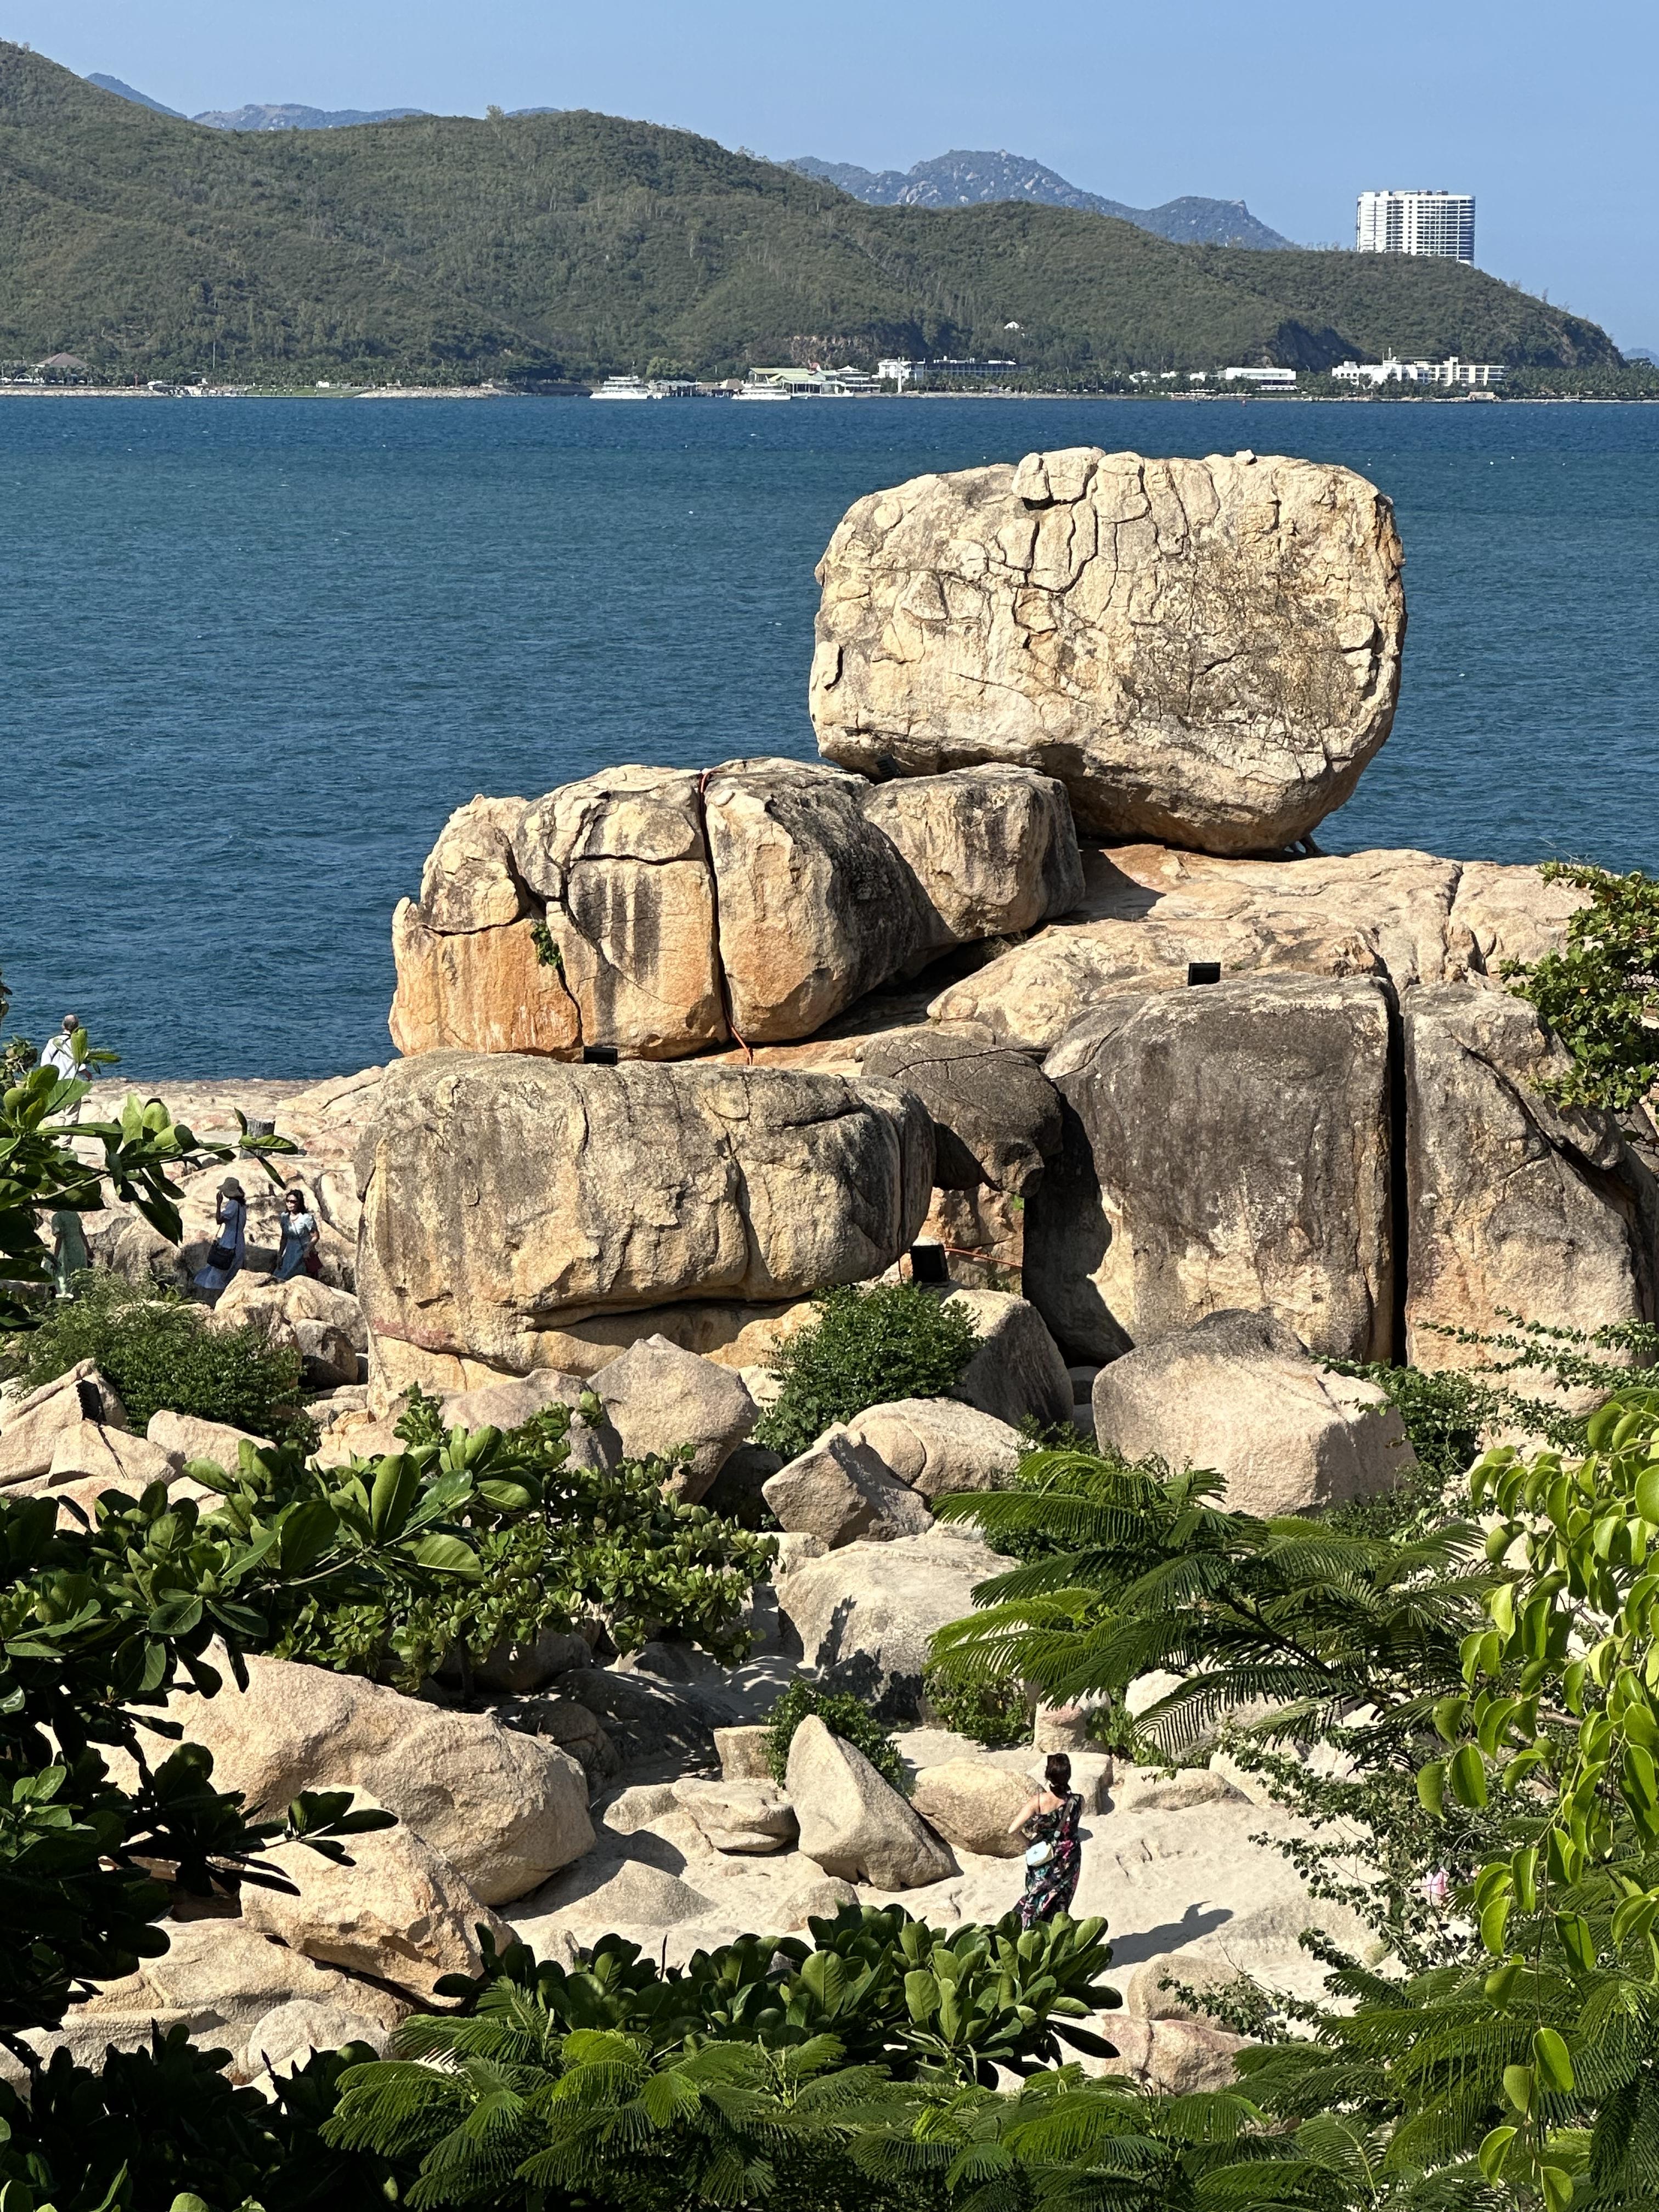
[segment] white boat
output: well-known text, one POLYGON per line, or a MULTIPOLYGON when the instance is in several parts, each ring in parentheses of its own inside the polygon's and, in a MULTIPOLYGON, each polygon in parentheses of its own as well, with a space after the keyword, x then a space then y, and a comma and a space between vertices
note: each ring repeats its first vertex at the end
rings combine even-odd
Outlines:
POLYGON ((786 386, 773 383, 749 382, 741 386, 732 395, 735 401, 787 401, 793 395, 786 386))
POLYGON ((609 377, 588 396, 596 400, 649 400, 654 396, 644 380, 635 374, 609 377))

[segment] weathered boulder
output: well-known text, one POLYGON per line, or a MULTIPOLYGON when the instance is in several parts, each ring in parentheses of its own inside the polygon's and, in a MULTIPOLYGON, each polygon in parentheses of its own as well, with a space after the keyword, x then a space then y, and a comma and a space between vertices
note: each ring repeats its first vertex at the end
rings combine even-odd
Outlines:
POLYGON ((258 1449, 271 1449, 271 1439, 245 1432, 229 1425, 161 1409, 152 1416, 145 1431, 147 1439, 181 1466, 202 1459, 233 1474, 238 1468, 241 1445, 246 1442, 258 1449))
POLYGON ((302 1790, 351 1787, 368 1791, 447 1859, 487 1905, 520 1897, 592 1846, 586 1779, 578 1763, 553 1746, 501 1726, 493 1715, 453 1711, 404 1697, 394 1690, 307 1665, 254 1656, 246 1693, 229 1681, 210 1699, 179 1691, 168 1700, 168 1718, 183 1723, 185 1738, 213 1752, 216 1787, 242 1790, 252 1808, 280 1813, 302 1790))
POLYGON ((1003 1858, 1019 1856, 1027 1846, 1024 1833, 1009 1826, 1033 1795, 1030 1784, 1020 1776, 975 1757, 963 1757, 921 1769, 911 1791, 911 1805, 953 1848, 1003 1858))
POLYGON ((745 1440, 759 1413, 739 1374, 680 1348, 659 1333, 637 1341, 621 1357, 599 1370, 592 1382, 629 1458, 666 1455, 684 1444, 694 1447, 691 1461, 678 1470, 671 1487, 690 1504, 703 1498, 732 1451, 745 1440))
POLYGON ((256 2022, 248 2037, 246 2049, 249 2072, 258 2068, 274 2078, 282 2078, 303 2067, 315 2051, 339 2050, 349 2043, 364 2043, 378 2055, 384 2055, 389 2040, 388 2033, 376 2020, 337 2003, 293 1999, 274 2008, 256 2022))
POLYGON ((941 1525, 919 1535, 883 1543, 856 1542, 835 1552, 781 1560, 775 1572, 779 1606, 801 1637, 805 1665, 817 1668, 830 1687, 854 1691, 884 1717, 916 1719, 921 1711, 921 1686, 934 1630, 971 1612, 975 1587, 1016 1564, 969 1536, 941 1525))
POLYGON ((1036 1305, 1011 1293, 966 1287, 951 1292, 946 1303, 969 1315, 981 1340, 950 1396, 1012 1426, 1030 1419, 1043 1427, 1069 1421, 1074 1395, 1065 1360, 1036 1305))
MULTIPOLYGON (((276 1844, 265 1856, 295 1887, 292 1893, 245 1883, 242 1893, 243 1924, 311 1958, 391 1984, 420 2000, 431 1997, 436 1981, 447 1973, 478 1973, 483 1964, 476 1930, 483 1923, 502 1942, 509 1939, 507 1925, 486 1908, 453 1866, 410 1827, 399 1826, 353 1837, 348 1846, 350 1865, 339 1864, 300 1843, 276 1844)), ((372 1801, 360 1793, 356 1805, 372 1810, 372 1801)))
POLYGON ((1156 1455, 1176 1472, 1187 1466, 1208 1468, 1225 1478, 1227 1507, 1265 1517, 1300 1512, 1387 1492, 1415 1462, 1400 1418, 1376 1385, 1320 1368, 1286 1324, 1267 1312, 1228 1311, 1210 1316, 1189 1330, 1160 1338, 1103 1368, 1093 1386, 1097 1438, 1131 1460, 1156 1455))
POLYGON ((1070 805, 1060 783, 1023 769, 982 764, 963 770, 879 784, 863 796, 864 817, 894 844, 922 887, 928 923, 922 951, 930 953, 988 937, 1024 933, 1075 906, 1084 892, 1083 870, 1070 805))
POLYGON ((1656 1318, 1656 1240, 1659 1238, 1659 1188, 1609 1113, 1553 1105, 1537 1086, 1570 1065, 1563 1048, 1547 1042, 1531 1006, 1512 995, 1451 984, 1408 994, 1404 1003, 1407 1213, 1407 1353, 1413 1365, 1433 1370, 1480 1364, 1488 1356, 1477 1346, 1461 1346, 1441 1330, 1505 1331, 1511 1314, 1552 1327, 1591 1331, 1607 1324, 1656 1318))
POLYGON ((1045 1063, 1079 1121, 1089 1158, 1073 1145, 1029 1205, 1025 1288, 1076 1356, 1109 1360, 1126 1345, 1186 1328, 1209 1312, 1263 1306, 1283 1317, 1313 1351, 1341 1358, 1387 1358, 1394 1353, 1390 994, 1376 981, 1253 976, 1189 990, 1116 993, 1073 1031, 1045 1063), (1091 1164, 1100 1198, 1091 1208, 1080 1188, 1091 1164))
POLYGON ((809 1036, 845 1006, 908 963, 928 942, 933 923, 917 877, 887 837, 873 832, 863 812, 867 787, 861 779, 816 763, 769 759, 731 763, 710 774, 706 787, 707 831, 720 890, 719 939, 732 1028, 750 1044, 809 1036))
POLYGON ((714 1729, 714 1741, 725 1781, 764 1780, 769 1778, 769 1751, 770 1728, 764 1724, 744 1724, 714 1729))
POLYGON ((807 1884, 787 1898, 779 1915, 778 1923, 787 1931, 806 1929, 810 1920, 816 1917, 834 1918, 846 1905, 859 1904, 857 1889, 849 1882, 837 1878, 827 1878, 807 1884))
POLYGON ((103 2018, 167 2014, 183 2019, 198 2041, 227 2043, 238 2058, 260 2021, 279 2006, 301 2002, 343 2009, 372 2022, 383 2037, 398 2024, 410 2009, 407 2001, 268 1939, 245 1919, 215 1917, 167 1924, 167 1950, 159 1957, 143 1959, 134 1973, 104 1983, 74 2012, 94 2028, 103 2018))
POLYGON ((781 1527, 787 1532, 810 1534, 832 1550, 859 1539, 877 1542, 918 1534, 932 1525, 932 1516, 917 1494, 886 1466, 876 1450, 854 1440, 846 1425, 836 1423, 813 1445, 763 1482, 763 1497, 781 1527))
POLYGON ((322 1323, 335 1328, 358 1353, 368 1350, 368 1335, 361 1305, 355 1295, 302 1273, 280 1283, 271 1277, 245 1271, 235 1277, 220 1296, 209 1318, 209 1325, 219 1328, 236 1328, 249 1321, 267 1327, 277 1321, 295 1328, 301 1321, 322 1323))
POLYGON ((182 1472, 182 1463, 155 1443, 89 1419, 63 1430, 56 1438, 46 1482, 52 1488, 88 1480, 136 1494, 152 1482, 170 1483, 182 1472))
POLYGON ((1123 2077, 1155 2094, 1173 2096, 1218 2094, 1236 2087, 1236 2056, 1250 2041, 1212 2024, 1174 2019, 1140 2020, 1115 2012, 1095 2015, 1091 2024, 1115 2044, 1119 2056, 1108 2061, 1085 2060, 1085 2071, 1123 2077))
POLYGON ((1022 764, 1059 777, 1084 828, 1116 838, 1148 836, 1223 854, 1287 847, 1346 799, 1392 725, 1405 624, 1401 548, 1389 502, 1363 478, 1332 465, 1250 455, 1160 461, 1084 447, 910 482, 858 500, 837 528, 817 573, 823 587, 809 702, 823 753, 872 775, 921 775, 989 760, 1022 764))
POLYGON ((715 896, 697 777, 693 772, 624 765, 565 786, 537 800, 522 816, 515 841, 515 862, 525 881, 546 907, 546 927, 578 1014, 581 1042, 613 1044, 630 1056, 675 1057, 726 1038, 715 936, 715 896))
POLYGON ((1060 1096, 1028 1054, 994 1043, 985 1033, 959 1034, 923 1025, 880 1034, 864 1048, 860 1068, 866 1078, 913 1091, 921 1099, 935 1127, 935 1186, 965 1190, 987 1183, 1017 1195, 1025 1195, 1042 1176, 1045 1161, 1059 1151, 1061 1132, 1060 1096))
POLYGON ((974 1407, 949 1400, 908 1399, 870 1407, 845 1425, 849 1443, 873 1452, 895 1477, 927 1499, 962 1491, 1003 1488, 1013 1478, 1024 1445, 1018 1430, 974 1407))
POLYGON ((835 1735, 817 1716, 811 1715, 799 1725, 791 1743, 786 1789, 799 1824, 799 1850, 830 1875, 893 1891, 915 1887, 945 1878, 956 1870, 948 1850, 858 1749, 835 1735))
POLYGON ((359 1355, 348 1336, 331 1322, 302 1319, 293 1325, 296 1347, 301 1357, 303 1378, 312 1389, 326 1390, 358 1381, 359 1355))
POLYGON ((612 1739, 599 1717, 574 1696, 562 1695, 520 1696, 495 1709, 502 1725, 548 1739, 580 1762, 592 1788, 600 1788, 619 1771, 621 1760, 612 1739))
POLYGON ((492 798, 481 795, 452 812, 423 866, 419 918, 430 932, 461 935, 508 925, 531 912, 515 868, 513 843, 527 805, 521 798, 492 798))
POLYGON ((404 899, 394 909, 392 929, 397 982, 388 1024, 393 1042, 405 1056, 441 1049, 569 1055, 580 1047, 580 1016, 537 921, 529 918, 467 933, 447 934, 428 929, 414 903, 404 899))
POLYGON ((1124 2008, 1130 2017, 1138 2021, 1197 2022, 1210 2027, 1216 2025, 1211 2014, 1177 1993, 1173 1984, 1179 1984, 1193 1990, 1195 1996, 1224 1990, 1238 1979, 1238 1971, 1224 1959, 1192 1951, 1163 1953, 1145 1960, 1131 1970, 1124 1988, 1124 2008))
POLYGON ((704 1839, 720 1852, 735 1855, 769 1855, 785 1850, 797 1836, 797 1817, 785 1793, 769 1779, 710 1780, 687 1778, 673 1784, 675 1803, 691 1818, 704 1839))
POLYGON ((60 1435, 85 1423, 97 1423, 108 1429, 125 1430, 128 1419, 116 1392, 92 1360, 87 1359, 18 1400, 8 1408, 0 1425, 0 1488, 47 1475, 60 1435))
POLYGON ((926 1212, 932 1177, 931 1126, 918 1100, 830 1075, 721 1064, 567 1066, 539 1059, 428 1054, 389 1073, 357 1159, 364 1208, 358 1287, 373 1335, 438 1358, 469 1358, 520 1375, 545 1363, 544 1337, 571 1321, 678 1300, 776 1301, 880 1273, 909 1243, 926 1212))

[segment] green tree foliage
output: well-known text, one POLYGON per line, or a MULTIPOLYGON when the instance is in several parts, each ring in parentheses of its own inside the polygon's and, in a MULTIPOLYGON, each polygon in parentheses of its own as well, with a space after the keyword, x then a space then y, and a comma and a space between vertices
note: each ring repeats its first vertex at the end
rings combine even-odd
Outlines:
POLYGON ((265 1328, 251 1323, 230 1330, 210 1328, 204 1309, 173 1292, 134 1285, 110 1274, 94 1273, 78 1279, 74 1298, 46 1307, 33 1329, 12 1340, 5 1362, 26 1390, 35 1389, 86 1359, 93 1359, 114 1387, 137 1432, 142 1434, 158 1409, 195 1415, 275 1439, 295 1432, 303 1441, 315 1435, 301 1406, 301 1361, 297 1352, 272 1342, 265 1328))
POLYGON ((1516 994, 1529 1001, 1571 1057, 1569 1072, 1538 1086, 1558 1104, 1627 1110, 1638 1105, 1659 1079, 1659 882, 1638 871, 1619 876, 1589 866, 1548 863, 1540 871, 1546 881, 1567 883, 1590 894, 1568 921, 1565 949, 1548 951, 1529 965, 1510 962, 1502 971, 1516 994))
POLYGON ((1372 1363, 1332 1362, 1336 1370, 1376 1383, 1400 1416, 1417 1466, 1404 1470, 1392 1489, 1378 1497, 1352 1501, 1331 1514, 1332 1525, 1360 1534, 1407 1537, 1427 1533, 1445 1519, 1448 1498, 1463 1488, 1468 1472, 1480 1455, 1482 1424, 1503 1417, 1497 1389, 1462 1370, 1426 1372, 1414 1367, 1372 1363))
POLYGON ((963 1681, 945 1669, 932 1666, 924 1672, 923 1686, 927 1706, 940 1725, 992 1748, 1012 1747, 1031 1741, 1033 1717, 1030 1699, 1021 1684, 963 1681))
POLYGON ((632 1944, 608 1936, 574 1968, 535 1960, 521 1943, 488 1954, 482 1978, 448 1978, 439 1992, 462 2003, 460 2014, 413 2019, 397 2035, 394 2058, 353 2069, 326 2138, 344 2148, 420 2158, 415 2204, 532 2208, 548 2188, 582 2201, 635 2206, 781 2203, 793 2211, 872 2200, 861 2154, 880 2135, 906 2138, 939 2087, 994 2082, 1000 2066, 1028 2075, 1072 2046, 1106 2054, 1111 2048, 1080 2022, 1113 1996, 1100 1979, 1109 1956, 1098 1920, 1021 1931, 1017 1919, 941 1934, 902 1911, 854 1907, 811 1923, 811 1946, 794 1937, 749 1937, 663 1970, 632 1944), (927 2081, 927 2090, 906 2098, 898 2085, 927 2081))
POLYGON ((0 50, 0 240, 9 280, 0 316, 0 353, 27 361, 69 349, 104 375, 217 373, 245 380, 592 376, 671 360, 720 375, 791 358, 792 340, 817 333, 832 353, 1001 355, 1014 319, 1024 366, 1075 374, 1273 359, 1311 367, 1386 350, 1568 366, 1617 362, 1604 331, 1462 264, 1399 257, 1179 246, 1111 218, 1062 208, 1001 203, 949 210, 867 206, 822 183, 685 132, 582 112, 489 119, 419 117, 344 131, 235 133, 175 121, 118 100, 15 45, 0 50))
POLYGON ((781 1787, 786 1779, 790 1746, 801 1723, 811 1715, 821 1718, 832 1733, 855 1747, 896 1790, 904 1791, 907 1784, 896 1743, 864 1700, 851 1693, 822 1690, 798 1676, 783 1693, 769 1714, 766 1750, 769 1772, 781 1787))
POLYGON ((1280 1733, 1311 1737, 1353 1704, 1370 1704, 1396 1725, 1459 1680, 1459 1650, 1489 1583, 1471 1528, 1453 1523, 1407 1544, 1367 1538, 1298 1516, 1268 1521, 1222 1509, 1217 1477, 1193 1469, 1171 1477, 1078 1450, 1042 1454, 1021 1489, 935 1500, 939 1518, 975 1522, 997 1549, 1033 1530, 1056 1546, 978 1588, 974 1615, 938 1632, 933 1662, 962 1681, 1022 1682, 1060 1705, 1103 1693, 1118 1701, 1138 1675, 1164 1668, 1182 1676, 1179 1685, 1139 1717, 1139 1726, 1168 1751, 1181 1752, 1233 1707, 1266 1698, 1276 1709, 1280 1733))
POLYGON ((753 1440, 792 1459, 836 1423, 848 1421, 870 1407, 906 1398, 944 1395, 957 1383, 979 1344, 967 1311, 909 1283, 837 1286, 817 1295, 816 1318, 786 1340, 775 1356, 772 1370, 782 1383, 781 1395, 756 1426, 753 1440))
POLYGON ((655 1634, 684 1636, 729 1661, 745 1656, 749 1637, 738 1620, 754 1583, 769 1567, 775 1543, 666 1493, 671 1462, 624 1462, 616 1470, 570 1464, 570 1409, 556 1405, 517 1431, 441 1430, 428 1401, 407 1425, 415 1440, 400 1452, 324 1471, 292 1447, 264 1451, 245 1443, 235 1471, 198 1462, 189 1471, 223 1495, 208 1528, 233 1529, 254 1546, 278 1530, 287 1575, 267 1600, 268 1645, 276 1655, 415 1687, 452 1652, 465 1664, 503 1644, 532 1644, 547 1628, 567 1630, 597 1608, 619 1649, 633 1650, 655 1634))

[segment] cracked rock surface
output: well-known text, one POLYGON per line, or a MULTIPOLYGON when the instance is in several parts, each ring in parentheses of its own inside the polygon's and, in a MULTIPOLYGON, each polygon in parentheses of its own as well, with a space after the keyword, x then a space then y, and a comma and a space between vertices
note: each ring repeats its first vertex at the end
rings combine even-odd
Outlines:
POLYGON ((1065 784, 1080 828, 1110 837, 1152 837, 1218 854, 1271 850, 1294 843, 1343 801, 1390 731, 1406 623, 1401 546, 1389 501, 1363 477, 1329 464, 1248 454, 1185 461, 1079 447, 957 473, 927 475, 857 501, 837 528, 817 573, 823 588, 809 702, 822 752, 868 775, 918 776, 992 761, 1036 769, 1065 784))

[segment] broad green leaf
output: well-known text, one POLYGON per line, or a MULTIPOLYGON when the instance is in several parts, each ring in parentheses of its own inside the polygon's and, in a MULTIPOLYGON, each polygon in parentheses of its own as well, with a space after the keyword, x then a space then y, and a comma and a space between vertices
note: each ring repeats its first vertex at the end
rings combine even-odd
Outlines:
POLYGON ((1452 1792, 1460 1803, 1472 1809, 1482 1808, 1487 1803, 1487 1789, 1485 1765, 1479 1751, 1474 1746, 1465 1744, 1455 1753, 1448 1765, 1448 1778, 1452 1792))
POLYGON ((1488 2183, 1496 2187, 1500 2180, 1507 2152, 1518 2134, 1518 2130, 1510 2124, 1492 2129, 1482 2142, 1478 2154, 1480 2168, 1488 2183))
POLYGON ((422 1539, 413 1554, 417 1564, 434 1571, 474 1577, 483 1572, 477 1553, 469 1544, 456 1535, 433 1532, 422 1539))
POLYGON ((1532 2054, 1536 2074, 1547 2087, 1564 2094, 1571 2092, 1575 2085, 1572 2064, 1566 2044, 1556 2030, 1547 2026, 1536 2030, 1532 2039, 1532 2054))
POLYGON ((1534 2096, 1534 2082, 1532 2069, 1525 2065, 1512 2063, 1504 2068, 1502 2078, 1504 2094, 1511 2106, 1524 2118, 1529 2114, 1534 2096))

